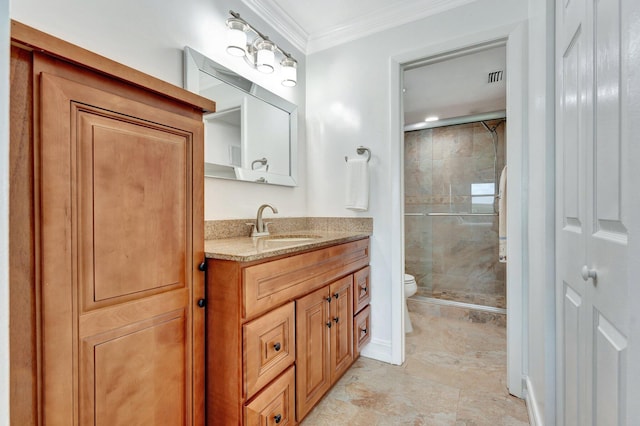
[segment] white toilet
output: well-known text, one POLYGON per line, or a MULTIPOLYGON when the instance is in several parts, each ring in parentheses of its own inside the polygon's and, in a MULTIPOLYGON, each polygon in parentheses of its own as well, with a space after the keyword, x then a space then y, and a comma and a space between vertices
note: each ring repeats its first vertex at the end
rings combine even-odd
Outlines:
POLYGON ((410 319, 406 299, 414 295, 417 291, 417 284, 414 276, 408 274, 404 274, 404 285, 405 307, 405 332, 408 333, 413 331, 412 325, 410 319))

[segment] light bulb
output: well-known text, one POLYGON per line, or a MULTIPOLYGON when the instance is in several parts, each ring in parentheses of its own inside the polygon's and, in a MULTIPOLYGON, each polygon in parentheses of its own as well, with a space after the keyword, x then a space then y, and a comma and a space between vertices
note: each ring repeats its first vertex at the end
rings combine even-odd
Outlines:
POLYGON ((229 18, 226 22, 228 28, 227 33, 227 52, 231 55, 240 57, 245 55, 246 44, 247 42, 247 37, 246 33, 247 27, 246 23, 236 18, 229 18))
POLYGON ((286 57, 281 61, 282 71, 282 77, 283 75, 282 85, 288 87, 294 87, 297 83, 297 61, 290 57, 286 57))
POLYGON ((267 73, 271 73, 274 71, 275 51, 276 47, 274 43, 269 40, 260 40, 256 45, 257 52, 256 55, 256 67, 260 72, 267 73))

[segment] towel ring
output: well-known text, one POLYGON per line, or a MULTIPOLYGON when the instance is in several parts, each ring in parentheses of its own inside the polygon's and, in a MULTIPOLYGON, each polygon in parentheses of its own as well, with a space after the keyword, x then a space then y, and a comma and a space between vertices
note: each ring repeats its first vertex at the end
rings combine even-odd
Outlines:
MULTIPOLYGON (((357 154, 362 155, 366 152, 367 154, 367 162, 369 162, 371 158, 371 153, 370 149, 362 146, 358 146, 356 150, 357 154)), ((348 161, 348 157, 346 155, 345 158, 345 162, 348 161)))

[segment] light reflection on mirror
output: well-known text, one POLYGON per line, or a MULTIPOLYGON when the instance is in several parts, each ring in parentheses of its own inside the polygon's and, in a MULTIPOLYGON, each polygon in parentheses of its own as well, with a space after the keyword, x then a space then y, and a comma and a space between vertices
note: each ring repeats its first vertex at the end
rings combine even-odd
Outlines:
POLYGON ((297 120, 297 107, 276 95, 236 74, 190 48, 185 47, 185 88, 216 101, 216 112, 204 116, 205 130, 205 176, 290 186, 296 186, 297 120))

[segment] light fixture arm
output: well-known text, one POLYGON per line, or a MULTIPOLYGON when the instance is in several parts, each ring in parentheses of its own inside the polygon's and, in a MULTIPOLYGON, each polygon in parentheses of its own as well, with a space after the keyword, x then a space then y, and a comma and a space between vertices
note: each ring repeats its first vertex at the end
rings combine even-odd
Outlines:
MULTIPOLYGON (((242 21, 247 27, 259 37, 265 40, 270 40, 269 37, 262 33, 253 26, 246 21, 239 13, 232 11, 234 10, 229 10, 230 15, 235 18, 242 21)), ((283 50, 281 47, 274 43, 276 50, 280 52, 283 55, 288 58, 293 59, 293 56, 289 53, 283 50)))

